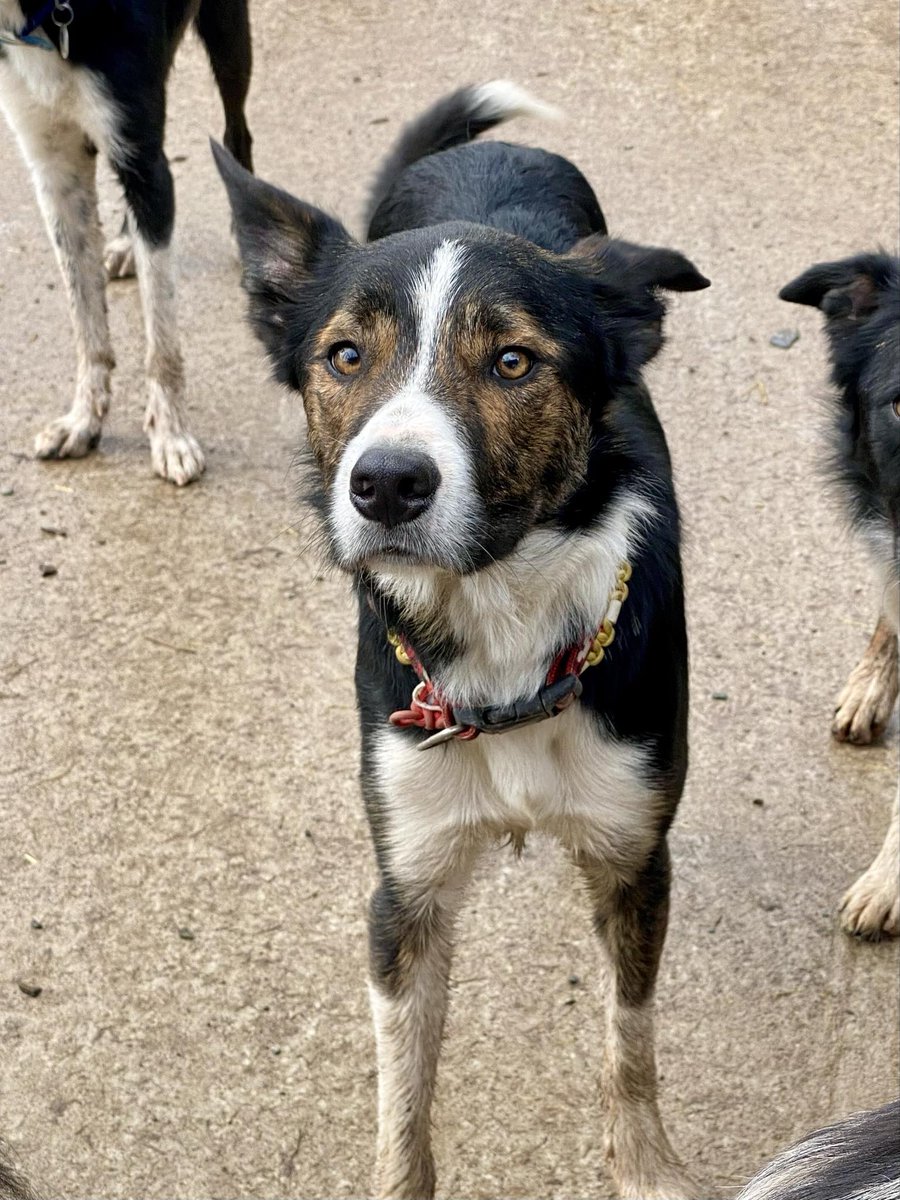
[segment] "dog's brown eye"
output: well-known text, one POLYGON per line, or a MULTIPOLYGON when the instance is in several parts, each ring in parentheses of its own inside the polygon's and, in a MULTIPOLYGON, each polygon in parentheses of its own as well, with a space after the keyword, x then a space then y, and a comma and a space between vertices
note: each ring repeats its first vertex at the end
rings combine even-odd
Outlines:
POLYGON ((514 381, 522 379, 530 373, 534 365, 534 360, 527 350, 516 347, 507 347, 500 352, 494 361, 493 372, 501 378, 514 381))
POLYGON ((345 342, 333 346, 328 353, 328 360, 331 367, 336 373, 347 376, 356 374, 360 369, 362 361, 359 350, 351 343, 345 342))

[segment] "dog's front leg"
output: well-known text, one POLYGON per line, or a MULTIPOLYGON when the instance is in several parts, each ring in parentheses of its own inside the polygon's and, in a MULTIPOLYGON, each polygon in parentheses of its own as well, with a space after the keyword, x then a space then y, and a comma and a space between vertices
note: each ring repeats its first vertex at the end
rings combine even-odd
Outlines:
POLYGON ((77 351, 77 370, 74 400, 67 414, 51 423, 35 438, 35 451, 39 458, 82 457, 95 448, 101 436, 102 422, 109 407, 111 372, 114 365, 107 320, 101 232, 98 215, 95 176, 96 153, 81 128, 40 105, 27 91, 11 87, 2 94, 3 105, 29 167, 40 206, 64 281, 77 351))
POLYGON ((665 842, 657 847, 633 881, 625 884, 613 876, 608 865, 576 855, 576 861, 583 870, 594 906, 594 923, 605 951, 611 976, 607 1026, 605 1087, 609 1106, 607 1152, 620 1195, 628 1200, 682 1200, 699 1194, 669 1143, 657 1106, 657 1077, 654 1042, 653 992, 668 919, 669 861, 665 842))
POLYGON ((866 745, 881 735, 889 720, 898 694, 898 641, 896 628, 882 615, 860 661, 851 673, 838 699, 831 731, 836 740, 866 745))
POLYGON ((430 1113, 447 1005, 454 922, 470 867, 457 865, 452 881, 422 887, 422 883, 386 875, 372 898, 370 912, 371 977, 370 994, 376 1036, 378 1067, 378 1133, 375 1190, 379 1197, 425 1200, 434 1194, 435 1174, 430 1135, 430 1113))

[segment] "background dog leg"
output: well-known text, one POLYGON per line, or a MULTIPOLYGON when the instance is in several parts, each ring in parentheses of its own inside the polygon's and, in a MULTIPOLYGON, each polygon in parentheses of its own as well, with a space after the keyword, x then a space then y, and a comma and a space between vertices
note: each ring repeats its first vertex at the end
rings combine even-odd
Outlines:
POLYGON ((435 1176, 430 1134, 430 1113, 447 1005, 454 919, 461 900, 462 885, 406 894, 393 880, 385 880, 372 897, 370 916, 371 973, 370 994, 376 1037, 378 1065, 378 1134, 375 1190, 378 1197, 426 1200, 434 1194, 435 1176))
POLYGON ((104 263, 108 279, 132 278, 136 273, 133 242, 127 215, 126 214, 119 234, 106 243, 104 254, 104 263))
POLYGON ((841 904, 841 924, 847 932, 867 939, 878 940, 884 935, 900 936, 900 784, 898 790, 888 831, 880 851, 866 872, 861 875, 846 893, 841 904))
POLYGON ((201 476, 205 465, 202 449, 187 428, 183 413, 184 373, 178 331, 171 240, 174 218, 174 194, 171 174, 161 147, 138 149, 114 163, 126 193, 147 339, 146 366, 149 392, 144 427, 150 438, 152 467, 161 476, 181 486, 201 476))
POLYGON ((838 699, 832 727, 833 736, 840 741, 849 741, 856 744, 868 744, 882 733, 890 718, 898 692, 898 641, 896 631, 883 615, 878 623, 863 657, 854 669, 838 699))
POLYGON ((679 1200, 699 1194, 668 1141, 657 1106, 657 1077, 654 1046, 653 992, 668 919, 669 863, 666 845, 660 845, 633 884, 623 885, 613 878, 608 865, 575 858, 586 877, 594 905, 595 925, 606 955, 611 976, 607 1028, 605 1091, 609 1106, 607 1152, 618 1190, 626 1200, 679 1200))
POLYGON ((96 152, 77 126, 56 119, 29 96, 9 88, 3 100, 33 179, 38 200, 65 284, 77 353, 75 397, 68 413, 45 428, 36 438, 35 451, 40 458, 82 457, 97 446, 110 399, 110 378, 114 362, 109 335, 95 177, 96 152))
POLYGON ((247 0, 202 0, 195 24, 197 32, 207 51, 222 101, 226 120, 224 144, 242 166, 252 171, 252 138, 246 122, 244 111, 252 70, 252 51, 247 0))

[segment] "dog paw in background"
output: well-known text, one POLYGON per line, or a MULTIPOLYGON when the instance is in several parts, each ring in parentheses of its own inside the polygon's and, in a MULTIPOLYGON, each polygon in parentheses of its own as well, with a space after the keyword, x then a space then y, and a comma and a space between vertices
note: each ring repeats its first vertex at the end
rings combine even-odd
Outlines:
POLYGON ((879 940, 885 936, 900 936, 900 791, 898 791, 890 826, 880 851, 870 866, 847 891, 841 903, 841 925, 847 933, 869 940, 879 940))
POLYGON ((124 231, 106 243, 104 254, 104 263, 109 280, 131 278, 135 276, 136 270, 133 242, 130 234, 124 231))
POLYGON ((863 656, 851 673, 845 686, 838 698, 832 725, 832 734, 836 740, 860 745, 869 744, 880 736, 889 722, 898 693, 898 659, 897 634, 882 616, 863 656))

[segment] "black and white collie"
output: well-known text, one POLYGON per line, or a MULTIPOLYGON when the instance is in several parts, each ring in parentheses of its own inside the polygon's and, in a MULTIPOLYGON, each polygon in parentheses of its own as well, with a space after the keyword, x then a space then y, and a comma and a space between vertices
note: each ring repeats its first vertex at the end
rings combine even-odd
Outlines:
POLYGON ((206 47, 226 111, 225 143, 244 166, 251 168, 251 138, 242 112, 250 78, 251 54, 246 0, 0 0, 0 103, 27 162, 67 290, 77 352, 75 395, 70 411, 36 436, 36 454, 42 458, 79 457, 96 448, 109 404, 113 358, 104 293, 107 277, 137 272, 144 313, 147 342, 146 367, 149 393, 144 425, 150 441, 153 469, 179 486, 198 478, 204 468, 204 453, 186 426, 182 405, 184 374, 176 319, 174 278, 170 247, 174 218, 173 182, 163 149, 166 79, 178 43, 191 20, 206 47), (122 185, 127 205, 126 230, 104 249, 97 208, 95 161, 98 149, 107 156, 122 185))
POLYGON ((816 1131, 795 1144, 766 1166, 740 1193, 736 1200, 894 1200, 900 1192, 900 1101, 895 1101, 879 1109, 855 1114, 833 1125, 816 1131))
POLYGON ((378 1049, 379 1107, 376 1184, 379 1196, 430 1197, 435 1184, 429 1117, 447 1001, 454 924, 477 854, 489 843, 545 830, 560 840, 583 875, 612 977, 608 1043, 609 1153, 623 1195, 674 1200, 692 1187, 666 1136, 657 1107, 651 1002, 667 921, 670 864, 665 842, 686 774, 687 663, 677 509, 666 443, 640 371, 662 346, 663 289, 690 291, 709 284, 681 254, 611 240, 591 186, 570 162, 542 150, 469 140, 510 116, 539 107, 511 83, 463 89, 438 104, 405 131, 377 180, 367 245, 357 244, 335 219, 250 176, 220 149, 215 153, 231 199, 253 322, 280 381, 302 393, 332 559, 355 577, 359 599, 358 698, 361 715, 363 789, 382 880, 371 901, 371 997, 378 1049))
MULTIPOLYGON (((837 739, 865 745, 882 732, 890 718, 898 693, 898 628, 900 624, 900 260, 882 253, 869 253, 812 267, 780 291, 783 299, 820 308, 825 314, 836 393, 834 471, 842 486, 852 520, 872 550, 880 570, 881 615, 869 645, 838 700, 832 731, 837 739)), ((888 833, 877 859, 846 893, 842 905, 842 921, 847 931, 874 940, 886 934, 900 935, 900 793, 899 789, 888 833)))

